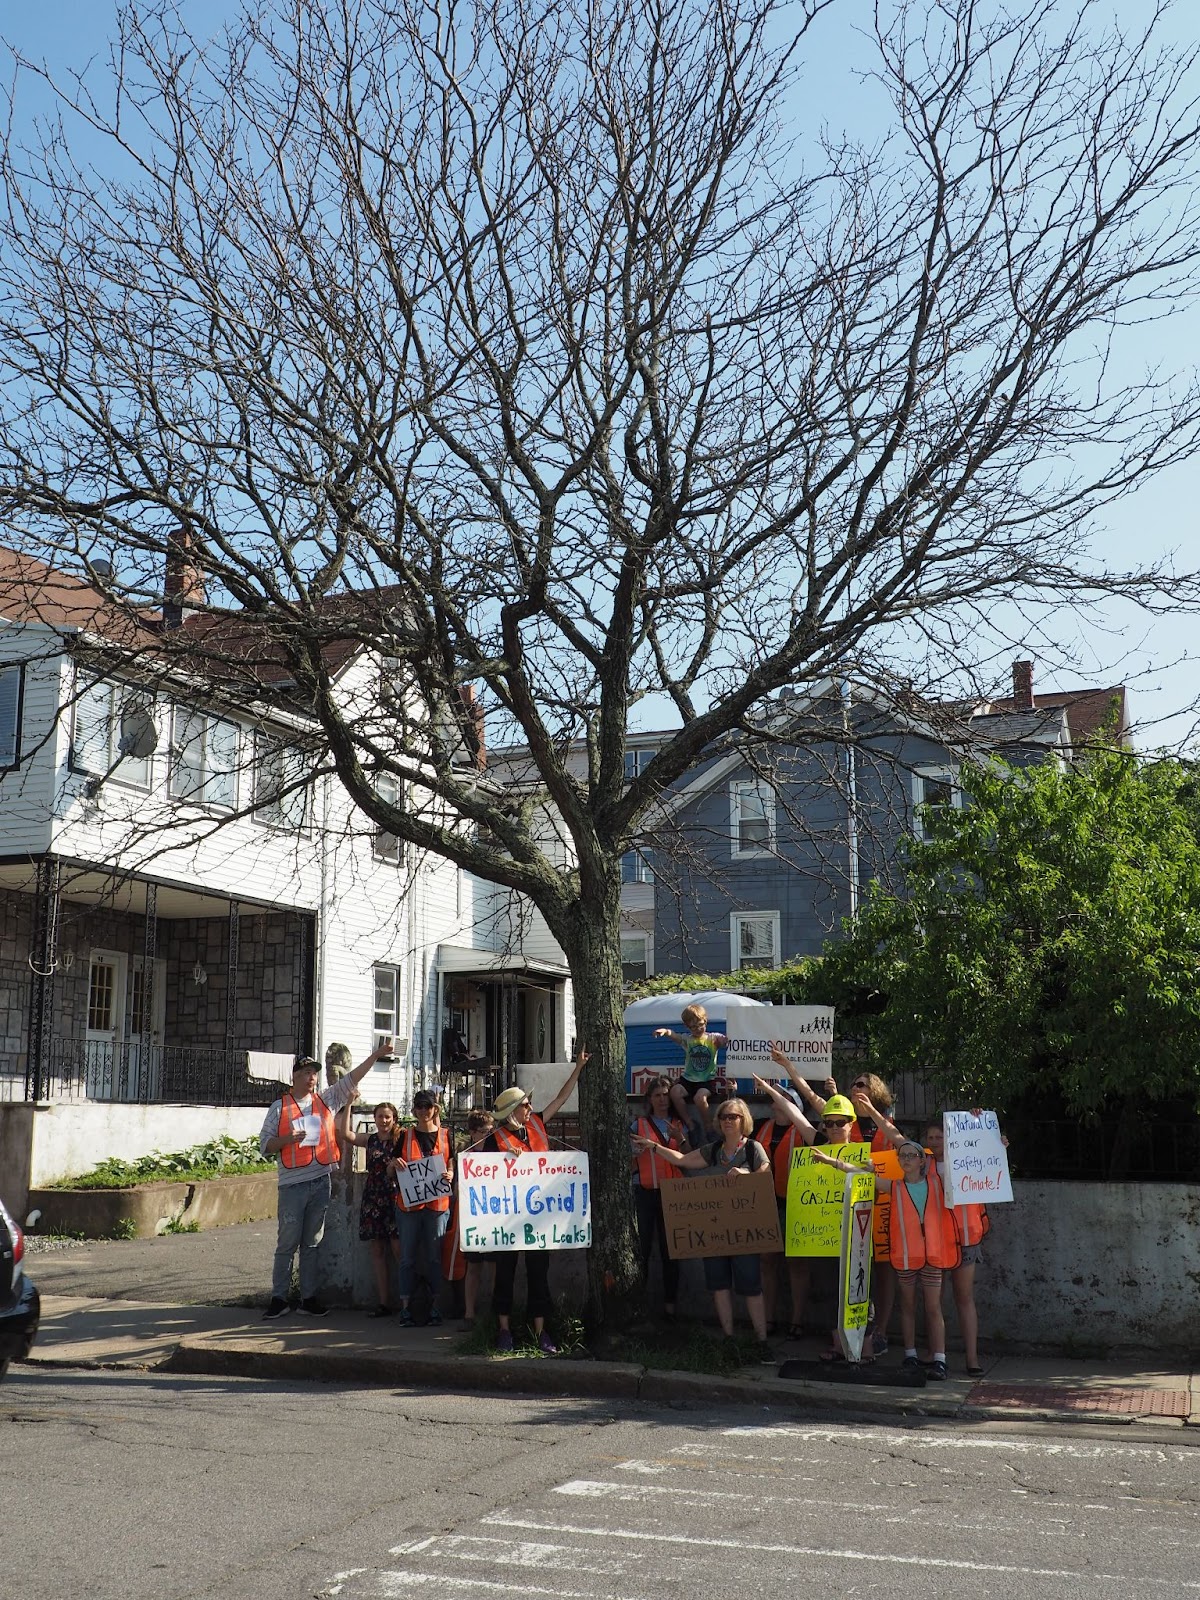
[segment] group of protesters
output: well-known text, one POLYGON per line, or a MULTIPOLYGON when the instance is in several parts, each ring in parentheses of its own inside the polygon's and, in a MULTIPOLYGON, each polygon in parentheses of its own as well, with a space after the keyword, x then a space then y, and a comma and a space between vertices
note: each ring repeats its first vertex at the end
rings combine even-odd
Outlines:
MULTIPOLYGON (((840 1146, 868 1144, 873 1155, 894 1148, 902 1178, 876 1177, 873 1234, 875 1260, 872 1315, 867 1360, 887 1352, 889 1326, 898 1291, 904 1365, 938 1381, 947 1377, 945 1324, 942 1306, 944 1274, 950 1274, 968 1376, 980 1375, 974 1279, 989 1221, 982 1205, 948 1205, 942 1172, 943 1132, 940 1118, 929 1121, 922 1144, 905 1136, 893 1120, 894 1099, 886 1083, 874 1073, 858 1074, 844 1097, 831 1077, 820 1094, 780 1050, 771 1053, 811 1115, 774 1084, 755 1076, 755 1087, 770 1103, 771 1115, 756 1127, 744 1100, 722 1095, 716 1064, 725 1036, 708 1032, 705 1008, 691 1004, 682 1013, 686 1034, 659 1028, 655 1037, 670 1037, 685 1050, 682 1078, 655 1077, 645 1088, 644 1113, 631 1125, 636 1208, 643 1274, 647 1275, 656 1243, 662 1265, 665 1316, 675 1316, 680 1265, 669 1257, 661 1200, 661 1184, 676 1171, 733 1175, 771 1169, 782 1233, 792 1154, 798 1143, 812 1147, 813 1159, 849 1171, 875 1172, 874 1165, 854 1166, 836 1154, 840 1146), (916 1332, 918 1284, 924 1309, 928 1357, 919 1356, 916 1332)), ((732 1289, 742 1294, 764 1361, 776 1359, 767 1337, 782 1293, 780 1256, 705 1257, 704 1274, 723 1333, 733 1336, 732 1289)), ((801 1337, 813 1269, 810 1257, 784 1257, 792 1306, 787 1338, 801 1337)), ((844 1360, 836 1327, 822 1360, 844 1360)))
MULTIPOLYGON (((941 1122, 930 1121, 921 1144, 904 1136, 893 1119, 894 1100, 886 1084, 876 1074, 859 1074, 843 1096, 830 1078, 820 1094, 783 1053, 771 1052, 794 1093, 757 1076, 753 1082, 771 1110, 757 1126, 745 1101, 723 1091, 716 1067, 724 1036, 709 1032, 704 1007, 692 1004, 681 1013, 687 1034, 656 1030, 684 1047, 683 1077, 656 1076, 645 1088, 643 1113, 631 1123, 633 1189, 643 1277, 658 1245, 666 1320, 676 1317, 681 1267, 668 1251, 661 1192, 664 1181, 683 1173, 727 1176, 771 1171, 782 1232, 793 1152, 800 1147, 845 1172, 875 1170, 843 1160, 840 1149, 867 1144, 874 1155, 894 1148, 902 1177, 875 1177, 873 1309, 866 1359, 887 1353, 889 1323, 898 1294, 904 1362, 936 1380, 947 1376, 942 1279, 950 1273, 968 1375, 980 1373, 974 1279, 988 1222, 982 1205, 949 1206, 943 1193, 941 1122), (918 1285, 930 1354, 921 1360, 916 1335, 918 1285)), ((408 1126, 390 1101, 374 1106, 374 1131, 353 1132, 349 1119, 363 1076, 391 1051, 386 1039, 364 1062, 318 1093, 319 1062, 298 1058, 289 1090, 272 1105, 263 1126, 259 1146, 279 1159, 279 1227, 268 1321, 288 1313, 293 1261, 299 1255, 299 1311, 314 1317, 327 1314, 317 1295, 317 1256, 340 1148, 354 1145, 365 1150, 366 1172, 360 1212, 359 1237, 370 1249, 377 1295, 372 1318, 396 1316, 402 1328, 415 1326, 413 1302, 421 1276, 429 1286, 428 1324, 442 1323, 443 1254, 457 1252, 449 1181, 429 1198, 406 1199, 398 1177, 403 1169, 436 1156, 449 1175, 457 1153, 432 1089, 417 1090, 408 1126)), ((703 1257, 704 1277, 724 1336, 734 1339, 734 1293, 743 1297, 763 1361, 775 1361, 769 1333, 783 1325, 790 1340, 801 1337, 815 1264, 808 1257, 742 1254, 703 1257), (785 1293, 785 1271, 791 1319, 776 1321, 785 1293)), ((545 1321, 551 1311, 549 1252, 497 1249, 463 1256, 465 1327, 473 1326, 485 1270, 495 1269, 492 1299, 498 1351, 514 1349, 511 1319, 518 1263, 525 1258, 526 1308, 536 1343, 548 1355, 557 1350, 545 1321)), ((522 1087, 504 1088, 490 1109, 470 1113, 466 1149, 497 1155, 547 1151, 547 1126, 573 1091, 589 1055, 581 1047, 567 1078, 539 1115, 522 1087)), ((844 1359, 837 1328, 822 1360, 844 1359)))

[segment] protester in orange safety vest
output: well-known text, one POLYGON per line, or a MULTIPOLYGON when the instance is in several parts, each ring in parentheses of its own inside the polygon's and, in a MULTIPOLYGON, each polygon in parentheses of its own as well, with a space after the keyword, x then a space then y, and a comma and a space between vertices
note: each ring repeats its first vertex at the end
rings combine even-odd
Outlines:
POLYGON ((401 1327, 415 1326, 411 1305, 419 1269, 422 1265, 431 1296, 427 1324, 438 1327, 443 1320, 438 1301, 442 1280, 442 1238, 447 1225, 450 1204, 452 1149, 447 1130, 441 1126, 437 1098, 430 1090, 421 1089, 412 1097, 414 1125, 400 1132, 389 1169, 394 1175, 418 1162, 438 1155, 445 1166, 438 1191, 425 1200, 408 1202, 396 1191, 400 1244, 399 1299, 398 1321, 401 1327))
MULTIPOLYGON (((814 1143, 818 1131, 794 1102, 767 1080, 756 1077, 754 1083, 759 1092, 765 1094, 772 1103, 772 1119, 760 1123, 754 1137, 771 1158, 781 1233, 785 1235, 787 1190, 793 1151, 814 1143)), ((780 1261, 786 1260, 791 1302, 791 1316, 785 1337, 793 1342, 802 1338, 805 1311, 811 1284, 811 1261, 809 1257, 764 1255, 762 1259, 764 1288, 769 1327, 774 1320, 779 1293, 780 1261)))
MULTIPOLYGON (((515 1346, 510 1324, 517 1267, 521 1256, 525 1256, 527 1309, 540 1350, 546 1354, 557 1354, 557 1347, 545 1328, 545 1318, 553 1307, 549 1287, 550 1252, 501 1250, 494 1253, 495 1271, 493 1306, 498 1322, 496 1350, 510 1353, 515 1346)), ((533 1112, 531 1100, 524 1090, 514 1085, 502 1091, 492 1107, 496 1125, 479 1147, 483 1152, 517 1154, 548 1150, 549 1144, 545 1124, 557 1114, 574 1089, 582 1069, 589 1058, 586 1050, 580 1045, 572 1071, 539 1116, 533 1112)))
POLYGON ((317 1257, 331 1191, 331 1175, 340 1157, 333 1118, 355 1097, 358 1084, 379 1059, 391 1055, 391 1040, 385 1038, 364 1062, 320 1093, 316 1093, 321 1063, 308 1056, 297 1057, 292 1072, 292 1085, 269 1108, 259 1136, 261 1152, 278 1158, 278 1222, 271 1297, 264 1319, 272 1320, 288 1313, 293 1261, 299 1251, 300 1310, 312 1316, 324 1316, 327 1310, 317 1297, 317 1257))
MULTIPOLYGON (((669 1321, 675 1318, 680 1270, 679 1263, 669 1256, 660 1191, 661 1183, 678 1176, 676 1168, 647 1146, 635 1157, 633 1194, 643 1283, 648 1280, 650 1262, 656 1240, 658 1245, 664 1298, 664 1316, 669 1321)), ((631 1136, 680 1152, 689 1148, 684 1123, 671 1112, 670 1098, 671 1080, 664 1075, 651 1079, 644 1092, 644 1113, 631 1123, 631 1136)))
MULTIPOLYGON (((960 1255, 955 1225, 944 1200, 936 1166, 919 1144, 905 1140, 896 1150, 905 1178, 896 1181, 876 1176, 876 1189, 890 1193, 892 1202, 890 1217, 890 1258, 899 1282, 901 1331, 906 1349, 902 1369, 921 1370, 916 1347, 916 1282, 920 1279, 932 1357, 927 1374, 939 1382, 947 1377, 944 1319, 941 1304, 943 1270, 958 1266, 960 1255)), ((871 1167, 856 1166, 813 1149, 814 1158, 832 1164, 844 1172, 873 1171, 871 1167)))

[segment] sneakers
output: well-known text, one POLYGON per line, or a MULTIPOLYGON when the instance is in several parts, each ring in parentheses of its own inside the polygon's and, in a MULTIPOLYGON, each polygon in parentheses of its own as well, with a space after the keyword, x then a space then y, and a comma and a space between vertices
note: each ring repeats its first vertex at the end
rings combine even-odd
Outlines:
POLYGON ((438 1307, 435 1305, 430 1309, 427 1321, 427 1325, 432 1326, 441 1326, 443 1322, 443 1317, 438 1307))
POLYGON ((932 1360, 926 1370, 928 1379, 935 1381, 945 1381, 947 1377, 947 1365, 945 1361, 939 1360, 932 1360))
POLYGON ((509 1329, 500 1329, 496 1335, 495 1349, 501 1353, 511 1353, 514 1348, 513 1335, 509 1329))
POLYGON ((775 1365, 777 1360, 776 1354, 769 1343, 761 1340, 757 1345, 757 1358, 759 1363, 765 1365, 775 1365))
POLYGON ((328 1309, 324 1304, 314 1297, 309 1297, 301 1301, 299 1308, 302 1313, 313 1317, 324 1318, 328 1313, 328 1309))
POLYGON ((558 1348, 556 1344, 547 1333, 543 1331, 539 1336, 538 1347, 541 1352, 546 1355, 555 1355, 559 1353, 558 1348))
POLYGON ((871 1334, 871 1348, 874 1355, 879 1356, 888 1353, 889 1343, 886 1334, 877 1330, 871 1334))
POLYGON ((291 1309, 287 1301, 278 1297, 272 1297, 264 1313, 263 1320, 275 1320, 288 1314, 291 1309))
POLYGON ((407 1304, 400 1308, 398 1315, 399 1325, 404 1328, 410 1328, 415 1327, 415 1320, 407 1304))
POLYGON ((900 1372, 909 1376, 925 1375, 926 1370, 923 1364, 914 1356, 905 1356, 901 1364, 900 1372))

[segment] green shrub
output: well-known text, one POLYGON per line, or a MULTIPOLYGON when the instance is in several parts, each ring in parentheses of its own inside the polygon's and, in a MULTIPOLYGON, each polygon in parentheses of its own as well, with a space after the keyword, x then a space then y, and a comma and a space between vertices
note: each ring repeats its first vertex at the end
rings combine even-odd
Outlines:
POLYGON ((276 1162, 262 1158, 256 1136, 239 1140, 226 1134, 183 1152, 168 1154, 156 1151, 131 1161, 109 1158, 99 1163, 90 1173, 62 1180, 52 1187, 76 1190, 120 1188, 155 1181, 195 1181, 222 1176, 241 1176, 273 1170, 276 1162))

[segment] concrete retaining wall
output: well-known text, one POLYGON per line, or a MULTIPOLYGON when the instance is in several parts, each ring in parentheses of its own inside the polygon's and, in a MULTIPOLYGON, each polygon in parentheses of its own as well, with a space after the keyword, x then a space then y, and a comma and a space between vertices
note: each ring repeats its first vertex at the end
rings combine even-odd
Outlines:
POLYGON ((274 1171, 187 1183, 164 1181, 118 1189, 92 1190, 30 1189, 28 1200, 29 1213, 38 1212, 37 1233, 62 1232, 97 1238, 156 1236, 172 1221, 205 1229, 267 1219, 277 1215, 277 1176, 274 1171))
MULTIPOLYGON (((985 1243, 985 1263, 975 1274, 982 1341, 1059 1350, 1194 1350, 1200 1313, 1200 1185, 1015 1183, 1015 1204, 994 1207, 992 1230, 985 1243)), ((322 1254, 322 1295, 334 1304, 373 1305, 376 1296, 367 1245, 358 1242, 358 1209, 362 1176, 336 1177, 322 1254)), ((553 1263, 552 1291, 580 1304, 585 1294, 586 1254, 563 1250, 553 1263)), ((699 1262, 684 1262, 679 1306, 684 1313, 711 1319, 711 1298, 705 1293, 699 1262)), ((957 1343, 954 1315, 947 1289, 947 1323, 952 1347, 957 1343)), ((818 1327, 823 1307, 816 1301, 809 1322, 818 1327)), ((661 1304, 657 1283, 651 1283, 650 1304, 661 1304)))
POLYGON ((152 1105, 85 1101, 53 1104, 0 1103, 0 1198, 19 1220, 26 1215, 28 1191, 90 1172, 100 1160, 112 1157, 130 1161, 158 1150, 173 1154, 226 1134, 242 1139, 259 1133, 265 1113, 264 1107, 213 1107, 182 1105, 152 1105))

